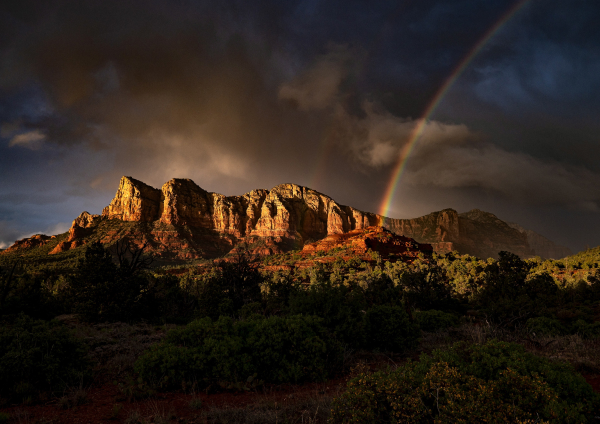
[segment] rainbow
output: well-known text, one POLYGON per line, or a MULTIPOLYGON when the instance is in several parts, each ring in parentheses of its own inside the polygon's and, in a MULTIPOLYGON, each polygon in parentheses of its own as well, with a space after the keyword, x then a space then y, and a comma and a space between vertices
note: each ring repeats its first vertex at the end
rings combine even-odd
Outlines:
POLYGON ((451 75, 437 92, 425 110, 421 118, 417 120, 417 123, 410 136, 408 141, 400 153, 400 157, 395 167, 383 197, 379 210, 379 214, 382 218, 387 216, 396 190, 400 181, 408 160, 416 144, 420 139, 429 120, 451 87, 481 50, 496 33, 526 4, 531 0, 519 0, 516 4, 511 7, 483 36, 460 62, 451 75))

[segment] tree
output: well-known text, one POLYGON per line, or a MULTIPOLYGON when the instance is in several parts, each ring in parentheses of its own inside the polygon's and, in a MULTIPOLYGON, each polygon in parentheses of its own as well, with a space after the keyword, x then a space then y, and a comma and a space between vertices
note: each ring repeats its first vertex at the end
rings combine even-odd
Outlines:
POLYGON ((240 245, 230 260, 223 260, 217 261, 214 267, 207 273, 200 277, 200 293, 198 301, 199 315, 215 318, 221 315, 235 315, 246 304, 262 301, 260 285, 264 279, 259 270, 259 260, 250 253, 245 245, 240 245))
POLYGON ((87 247, 83 259, 79 261, 70 285, 74 311, 81 314, 90 321, 125 321, 146 316, 152 293, 148 289, 148 280, 141 272, 147 262, 142 255, 143 249, 133 249, 126 243, 116 247, 118 267, 114 262, 112 253, 99 242, 94 242, 87 247), (133 255, 128 259, 127 254, 133 255))

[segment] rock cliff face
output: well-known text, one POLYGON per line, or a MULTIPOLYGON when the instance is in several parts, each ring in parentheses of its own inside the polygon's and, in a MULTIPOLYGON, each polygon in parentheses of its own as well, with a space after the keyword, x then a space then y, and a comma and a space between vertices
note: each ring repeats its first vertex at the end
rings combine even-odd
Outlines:
POLYGON ((90 235, 94 232, 94 228, 100 216, 90 214, 86 211, 83 211, 73 222, 70 228, 67 240, 59 243, 48 253, 51 254, 55 254, 79 247, 85 243, 84 238, 90 235))
POLYGON ((459 214, 460 238, 456 246, 457 250, 467 252, 471 254, 482 258, 493 257, 497 257, 498 252, 503 251, 509 251, 518 255, 522 258, 529 258, 535 256, 535 253, 529 245, 525 235, 514 229, 491 213, 480 211, 477 208, 465 213, 459 214))
MULTIPOLYGON (((125 237, 139 245, 145 244, 156 257, 168 260, 184 260, 219 257, 233 251, 241 241, 253 246, 254 253, 270 254, 301 248, 305 245, 333 236, 382 225, 397 235, 409 237, 420 243, 430 244, 434 251, 444 253, 455 250, 483 258, 496 257, 499 251, 506 250, 525 258, 537 255, 544 257, 561 257, 570 252, 539 235, 498 219, 495 215, 475 209, 461 214, 450 208, 413 219, 391 219, 338 204, 332 198, 311 189, 293 184, 281 184, 269 190, 255 190, 240 196, 227 196, 206 191, 188 179, 172 179, 159 190, 130 177, 122 177, 115 197, 99 216, 84 212, 74 220, 67 237, 51 247, 50 255, 65 252, 95 240, 108 244, 125 237)), ((48 242, 48 236, 35 236, 18 242, 2 253, 41 246, 48 242)))
POLYGON ((130 177, 124 177, 120 179, 120 184, 115 197, 108 206, 104 208, 102 215, 111 218, 117 218, 124 221, 131 221, 150 222, 156 220, 158 216, 158 209, 162 193, 158 190, 130 177))
POLYGON ((457 212, 452 209, 444 209, 444 210, 432 213, 418 218, 410 219, 399 219, 385 218, 383 225, 395 233, 411 237, 422 243, 434 243, 447 242, 454 243, 458 241, 460 237, 459 218, 457 212))
POLYGON ((496 257, 499 251, 509 251, 518 255, 523 258, 538 256, 545 258, 561 258, 572 254, 568 248, 555 244, 546 238, 530 230, 525 229, 517 224, 502 221, 493 214, 476 209, 459 214, 454 209, 447 209, 414 219, 396 219, 384 218, 385 226, 396 233, 411 237, 422 243, 430 243, 436 252, 445 253, 456 250, 460 253, 466 253, 483 258, 496 257))
POLYGON ((279 185, 270 190, 254 190, 241 196, 226 196, 206 191, 188 179, 174 179, 167 182, 158 190, 130 177, 123 177, 113 201, 103 211, 101 216, 84 213, 74 221, 67 240, 57 245, 51 253, 58 253, 78 246, 104 220, 135 222, 141 224, 128 230, 113 230, 106 233, 100 240, 106 244, 125 236, 139 244, 147 243, 156 255, 179 259, 211 258, 228 253, 237 243, 244 241, 252 243, 261 240, 261 252, 272 253, 301 247, 307 242, 319 240, 330 234, 338 234, 379 224, 380 219, 378 215, 357 210, 348 206, 340 205, 327 196, 308 188, 292 184, 279 185))

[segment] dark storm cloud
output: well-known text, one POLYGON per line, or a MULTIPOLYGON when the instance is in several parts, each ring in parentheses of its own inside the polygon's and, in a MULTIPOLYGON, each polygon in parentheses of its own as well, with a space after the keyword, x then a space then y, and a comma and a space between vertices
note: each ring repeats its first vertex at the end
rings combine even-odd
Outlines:
POLYGON ((207 174, 241 176, 245 166, 243 158, 251 157, 268 146, 270 130, 277 124, 275 104, 265 99, 269 91, 260 68, 267 69, 269 32, 255 33, 254 22, 245 22, 245 8, 223 9, 181 4, 167 8, 165 4, 149 3, 142 9, 127 3, 91 3, 65 4, 33 23, 8 47, 3 58, 3 80, 7 91, 27 90, 28 84, 39 84, 49 99, 51 112, 38 119, 32 119, 25 113, 8 123, 23 122, 22 131, 11 140, 12 145, 26 145, 46 134, 48 142, 67 145, 84 143, 95 149, 120 149, 116 163, 138 164, 147 178, 149 168, 162 167, 165 172, 153 179, 156 184, 169 178, 176 169, 188 176, 192 167, 203 168, 207 174))
MULTIPOLYGON (((348 1, 173 2, 61 1, 43 3, 23 1, 5 5, 0 15, 0 176, 11 186, 0 193, 4 199, 18 199, 20 191, 53 184, 62 187, 51 192, 96 205, 108 202, 120 176, 126 173, 158 187, 172 177, 188 177, 210 190, 236 195, 257 187, 269 188, 284 181, 311 185, 341 201, 375 212, 392 168, 431 99, 466 54, 515 1, 431 0, 369 3, 348 1)), ((419 188, 421 210, 398 203, 393 211, 430 212, 442 188, 455 193, 456 208, 473 188, 497 195, 511 205, 548 205, 592 211, 598 209, 598 168, 591 164, 589 149, 596 149, 600 60, 598 56, 597 5, 588 1, 543 3, 532 0, 485 48, 460 79, 427 127, 407 167, 404 185, 419 188), (572 145, 565 156, 559 150, 566 136, 572 145)), ((9 200, 2 200, 7 209, 16 210, 9 200)), ((70 221, 84 208, 61 220, 70 221)))

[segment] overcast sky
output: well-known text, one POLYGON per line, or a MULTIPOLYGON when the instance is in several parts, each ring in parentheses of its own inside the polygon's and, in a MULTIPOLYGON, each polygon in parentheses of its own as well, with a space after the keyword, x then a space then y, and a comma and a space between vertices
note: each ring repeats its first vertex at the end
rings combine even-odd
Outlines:
MULTIPOLYGON (((482 38, 518 3, 513 0, 305 1, 19 1, 0 5, 0 248, 33 233, 54 234, 65 231, 80 212, 100 213, 114 195, 121 175, 132 176, 158 188, 171 178, 190 178, 206 190, 233 196, 287 182, 309 186, 345 204, 377 213, 398 158, 431 100, 482 38)), ((600 244, 600 7, 598 0, 528 0, 490 39, 451 86, 432 115, 411 154, 388 213, 393 218, 411 218, 449 207, 464 212, 476 207, 518 223, 576 251, 600 244)))

